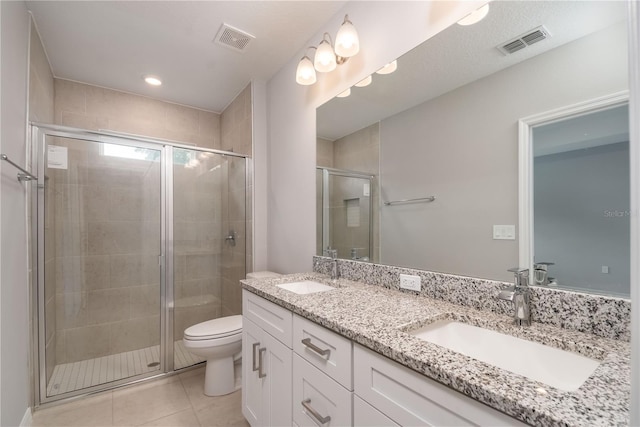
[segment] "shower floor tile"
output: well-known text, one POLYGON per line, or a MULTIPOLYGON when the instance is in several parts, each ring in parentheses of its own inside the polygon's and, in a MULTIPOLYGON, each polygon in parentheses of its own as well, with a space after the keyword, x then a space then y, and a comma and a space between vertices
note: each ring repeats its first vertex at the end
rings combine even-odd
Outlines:
MULTIPOLYGON (((47 395, 52 396, 134 376, 159 370, 159 365, 154 364, 160 362, 160 350, 158 345, 147 348, 70 363, 62 364, 55 366, 47 388, 47 395)), ((204 359, 192 354, 185 349, 181 339, 175 342, 174 349, 174 363, 175 369, 181 369, 205 361, 204 359)))

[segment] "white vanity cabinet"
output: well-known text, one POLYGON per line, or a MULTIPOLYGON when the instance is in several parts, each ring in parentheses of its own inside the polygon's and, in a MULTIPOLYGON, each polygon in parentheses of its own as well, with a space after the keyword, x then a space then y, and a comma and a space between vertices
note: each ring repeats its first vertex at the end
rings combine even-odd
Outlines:
MULTIPOLYGON (((448 425, 455 426, 523 426, 527 425, 441 384, 423 376, 364 347, 354 344, 354 388, 357 395, 395 423, 406 426, 413 425, 436 426, 448 425)), ((367 411, 368 419, 376 414, 367 411)), ((358 415, 356 409, 356 420, 358 415)))
POLYGON ((285 426, 291 424, 292 408, 292 360, 291 341, 292 313, 287 310, 246 291, 243 292, 242 405, 243 415, 252 426, 285 426))
POLYGON ((242 413, 252 426, 362 426, 460 425, 487 426, 525 426, 521 422, 422 375, 325 328, 249 292, 243 290, 243 314, 242 413))
POLYGON ((299 426, 346 426, 353 425, 352 412, 352 345, 351 341, 329 330, 294 314, 293 325, 293 422, 299 426))

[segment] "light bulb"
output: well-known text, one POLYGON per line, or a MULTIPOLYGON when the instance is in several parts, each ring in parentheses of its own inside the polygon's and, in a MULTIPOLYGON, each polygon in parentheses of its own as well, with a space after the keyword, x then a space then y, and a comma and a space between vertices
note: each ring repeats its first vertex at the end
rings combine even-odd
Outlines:
POLYGON ((476 10, 457 22, 459 25, 466 26, 472 25, 480 21, 485 18, 488 13, 489 9, 489 5, 488 3, 476 10))
POLYGON ((337 66, 336 62, 336 58, 335 54, 331 45, 327 40, 323 40, 317 48, 314 60, 314 65, 315 69, 319 72, 330 72, 334 70, 337 66))
POLYGON ((393 73, 397 68, 397 60, 394 60, 394 61, 386 65, 375 73, 383 75, 393 73))
POLYGON ((350 94, 352 89, 348 88, 346 90, 342 92, 337 95, 336 96, 336 97, 341 98, 348 97, 350 94))
POLYGON ((313 85, 316 81, 316 74, 313 63, 311 61, 306 55, 300 61, 297 68, 296 75, 296 82, 301 85, 313 85))
POLYGON ((372 76, 370 75, 368 76, 359 82, 354 85, 357 87, 365 87, 372 83, 372 76))
POLYGON ((335 51, 336 55, 347 58, 356 55, 359 51, 359 38, 356 29, 348 18, 348 15, 345 15, 345 19, 336 36, 335 43, 335 51))

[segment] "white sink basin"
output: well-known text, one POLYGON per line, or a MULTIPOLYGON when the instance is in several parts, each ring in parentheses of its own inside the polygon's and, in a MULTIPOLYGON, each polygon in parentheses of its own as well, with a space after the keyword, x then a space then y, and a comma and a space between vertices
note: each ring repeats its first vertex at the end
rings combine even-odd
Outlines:
POLYGON ((299 282, 295 282, 276 285, 276 286, 294 293, 304 295, 302 294, 306 294, 329 291, 337 288, 317 282, 313 281, 301 281, 299 282))
POLYGON ((486 329, 455 321, 445 320, 433 323, 421 328, 408 332, 416 337, 449 349, 497 367, 546 384, 564 391, 576 391, 596 369, 600 365, 599 361, 574 353, 547 346, 536 342, 529 341, 486 329))

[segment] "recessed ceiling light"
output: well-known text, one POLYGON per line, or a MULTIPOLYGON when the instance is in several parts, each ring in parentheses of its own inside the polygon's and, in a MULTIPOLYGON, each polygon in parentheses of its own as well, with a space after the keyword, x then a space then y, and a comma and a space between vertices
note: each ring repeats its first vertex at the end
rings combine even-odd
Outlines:
POLYGON ((158 86, 162 85, 162 81, 158 77, 150 75, 147 75, 143 76, 145 82, 150 85, 154 86, 158 86))
POLYGON ((476 10, 457 22, 460 25, 465 26, 472 25, 480 21, 485 18, 488 13, 489 9, 489 5, 488 3, 476 10))
POLYGON ((369 85, 372 81, 372 76, 370 75, 366 77, 366 78, 355 84, 356 87, 364 87, 369 85))
POLYGON ((394 60, 394 61, 386 65, 375 73, 383 75, 393 73, 397 68, 397 60, 394 60))

